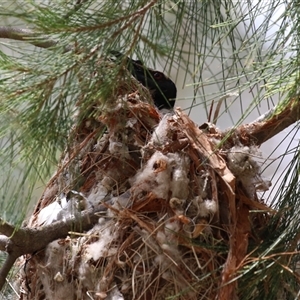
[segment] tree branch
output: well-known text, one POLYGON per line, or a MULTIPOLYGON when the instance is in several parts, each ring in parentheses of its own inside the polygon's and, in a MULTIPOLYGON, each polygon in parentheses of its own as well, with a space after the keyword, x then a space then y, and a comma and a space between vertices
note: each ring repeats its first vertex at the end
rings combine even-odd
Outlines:
POLYGON ((79 216, 73 217, 63 221, 58 221, 49 225, 37 228, 26 228, 26 227, 18 229, 11 225, 5 222, 0 226, 0 230, 3 234, 12 237, 8 238, 0 237, 0 249, 7 252, 8 256, 4 264, 0 270, 0 291, 5 283, 5 279, 9 271, 18 257, 22 255, 36 252, 45 248, 48 244, 57 239, 64 238, 68 235, 71 230, 79 232, 86 231, 92 228, 98 221, 99 217, 97 213, 108 210, 104 205, 97 208, 88 210, 79 216))
POLYGON ((27 42, 37 47, 44 48, 50 48, 55 46, 59 43, 58 42, 50 39, 46 39, 45 37, 41 37, 38 33, 31 30, 19 28, 15 28, 6 26, 0 26, 0 38, 10 39, 14 40, 23 41, 27 42))
MULTIPOLYGON (((37 47, 44 48, 50 48, 56 46, 58 43, 58 41, 53 40, 42 37, 38 33, 31 30, 18 28, 14 28, 9 26, 0 26, 0 38, 3 38, 28 42, 29 43, 37 47)), ((132 14, 126 15, 120 18, 114 19, 102 24, 92 27, 87 27, 71 30, 73 32, 77 31, 90 30, 100 30, 107 27, 120 23, 122 21, 127 21, 113 36, 117 35, 131 25, 132 25, 135 20, 144 15, 145 15, 148 10, 157 3, 157 0, 152 0, 144 6, 138 10, 133 12, 132 14)), ((80 8, 84 1, 77 1, 75 6, 75 10, 80 8)), ((68 46, 65 49, 66 52, 71 50, 73 48, 68 46)), ((66 15, 67 19, 71 13, 66 15)))
POLYGON ((283 110, 278 113, 276 113, 277 108, 275 106, 274 112, 271 117, 266 120, 258 121, 248 124, 239 127, 237 133, 242 137, 246 131, 248 136, 247 139, 252 139, 258 145, 262 144, 276 135, 291 125, 299 120, 300 116, 300 102, 298 97, 296 98, 292 98, 289 103, 283 110))
POLYGON ((6 278, 9 273, 9 272, 13 266, 16 260, 19 256, 13 253, 14 254, 8 254, 8 255, 3 265, 0 270, 0 291, 4 285, 6 281, 6 278))
POLYGON ((1 233, 6 236, 8 237, 12 236, 15 230, 16 230, 14 226, 8 223, 1 218, 0 219, 0 233, 1 233))
POLYGON ((300 119, 300 101, 299 96, 290 99, 288 104, 284 107, 276 107, 268 112, 263 116, 253 122, 246 124, 241 125, 236 128, 232 128, 221 133, 222 138, 227 138, 228 146, 231 147, 236 144, 236 140, 239 140, 241 144, 246 145, 257 145, 259 146, 279 133, 300 119))

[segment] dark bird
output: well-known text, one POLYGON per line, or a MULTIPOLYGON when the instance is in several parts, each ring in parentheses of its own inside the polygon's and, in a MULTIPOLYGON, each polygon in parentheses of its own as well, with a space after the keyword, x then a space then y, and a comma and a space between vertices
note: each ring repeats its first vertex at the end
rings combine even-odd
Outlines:
MULTIPOLYGON (((177 90, 175 85, 173 81, 166 76, 161 72, 148 68, 139 60, 134 60, 127 57, 126 59, 127 67, 133 76, 143 85, 148 88, 151 94, 154 101, 155 106, 159 109, 164 109, 162 108, 170 109, 174 107, 177 90)), ((114 56, 118 58, 124 58, 124 55, 117 51, 110 51, 114 56)))

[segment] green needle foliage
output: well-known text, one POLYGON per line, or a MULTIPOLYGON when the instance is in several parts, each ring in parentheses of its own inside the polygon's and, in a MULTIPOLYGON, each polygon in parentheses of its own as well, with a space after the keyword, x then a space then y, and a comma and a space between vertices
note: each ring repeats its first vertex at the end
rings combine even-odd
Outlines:
MULTIPOLYGON (((115 83, 121 75, 121 66, 110 68, 100 62, 109 59, 111 50, 116 50, 145 62, 148 67, 160 67, 176 81, 179 88, 184 87, 192 89, 192 94, 178 97, 177 105, 185 108, 192 115, 201 109, 209 118, 211 105, 220 102, 221 108, 218 117, 221 121, 226 114, 230 117, 233 126, 241 125, 253 110, 263 115, 266 108, 271 108, 280 100, 280 105, 285 106, 299 89, 299 39, 300 35, 299 18, 300 1, 242 1, 228 0, 178 1, 156 0, 100 1, 90 0, 73 1, 57 0, 49 1, 22 0, 0 5, 0 17, 8 21, 8 31, 13 28, 9 22, 27 30, 6 34, 0 31, 1 44, 0 59, 0 163, 2 171, 0 181, 1 217, 20 224, 33 203, 33 193, 38 186, 44 186, 57 164, 61 153, 70 142, 69 136, 79 104, 83 112, 90 113, 89 106, 97 99, 103 99, 103 105, 113 92, 115 83), (252 101, 244 102, 245 94, 251 95, 252 101), (231 109, 235 106, 239 107, 238 114, 231 109), (97 76, 101 76, 101 86, 97 80, 97 76)), ((270 202, 279 213, 273 216, 266 214, 261 217, 269 218, 269 228, 259 228, 253 235, 264 237, 260 249, 250 249, 249 261, 242 266, 239 275, 240 299, 298 299, 299 275, 294 273, 298 265, 299 215, 299 146, 291 150, 286 146, 282 159, 291 151, 293 156, 284 176, 280 176, 280 184, 276 184, 277 192, 270 202)))
POLYGON ((295 156, 291 161, 287 168, 287 174, 283 178, 274 201, 274 206, 279 212, 269 220, 269 226, 265 228, 261 228, 259 234, 263 241, 261 245, 258 249, 249 249, 253 251, 249 257, 249 263, 241 270, 240 291, 241 299, 299 299, 299 258, 300 260, 299 245, 300 228, 299 225, 299 215, 300 211, 299 200, 300 187, 299 182, 299 147, 295 151, 295 156))

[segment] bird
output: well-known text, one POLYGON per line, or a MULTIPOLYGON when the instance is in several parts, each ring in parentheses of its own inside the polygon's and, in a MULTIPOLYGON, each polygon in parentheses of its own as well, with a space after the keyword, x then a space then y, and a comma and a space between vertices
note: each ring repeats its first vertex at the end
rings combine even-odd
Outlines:
MULTIPOLYGON (((163 73, 146 67, 141 60, 133 60, 132 58, 126 57, 126 66, 130 73, 144 86, 148 88, 152 96, 155 106, 159 109, 173 109, 175 103, 177 92, 176 86, 173 81, 169 78, 163 73)), ((109 52, 118 59, 124 59, 124 55, 117 51, 111 51, 109 52)))

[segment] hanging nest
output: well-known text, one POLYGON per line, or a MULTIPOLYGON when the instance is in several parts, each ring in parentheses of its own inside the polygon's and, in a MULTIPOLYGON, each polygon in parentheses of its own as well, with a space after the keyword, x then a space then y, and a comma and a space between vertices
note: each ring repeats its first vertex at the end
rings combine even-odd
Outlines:
POLYGON ((63 154, 60 167, 47 186, 29 222, 28 227, 39 227, 74 216, 80 218, 82 212, 102 206, 106 208, 99 216, 99 221, 90 231, 82 233, 70 230, 69 237, 51 242, 43 251, 28 255, 18 262, 24 266, 18 275, 20 299, 126 299, 130 300, 147 299, 236 299, 237 272, 244 267, 249 242, 259 245, 260 240, 253 233, 263 227, 271 210, 257 199, 257 191, 267 189, 269 184, 260 175, 260 155, 255 145, 242 145, 237 141, 233 144, 222 140, 222 135, 214 126, 207 124, 200 128, 179 109, 163 115, 153 107, 150 92, 133 78, 121 82, 104 104, 102 100, 89 107, 89 118, 79 109, 77 123, 71 131, 68 150, 63 154))

